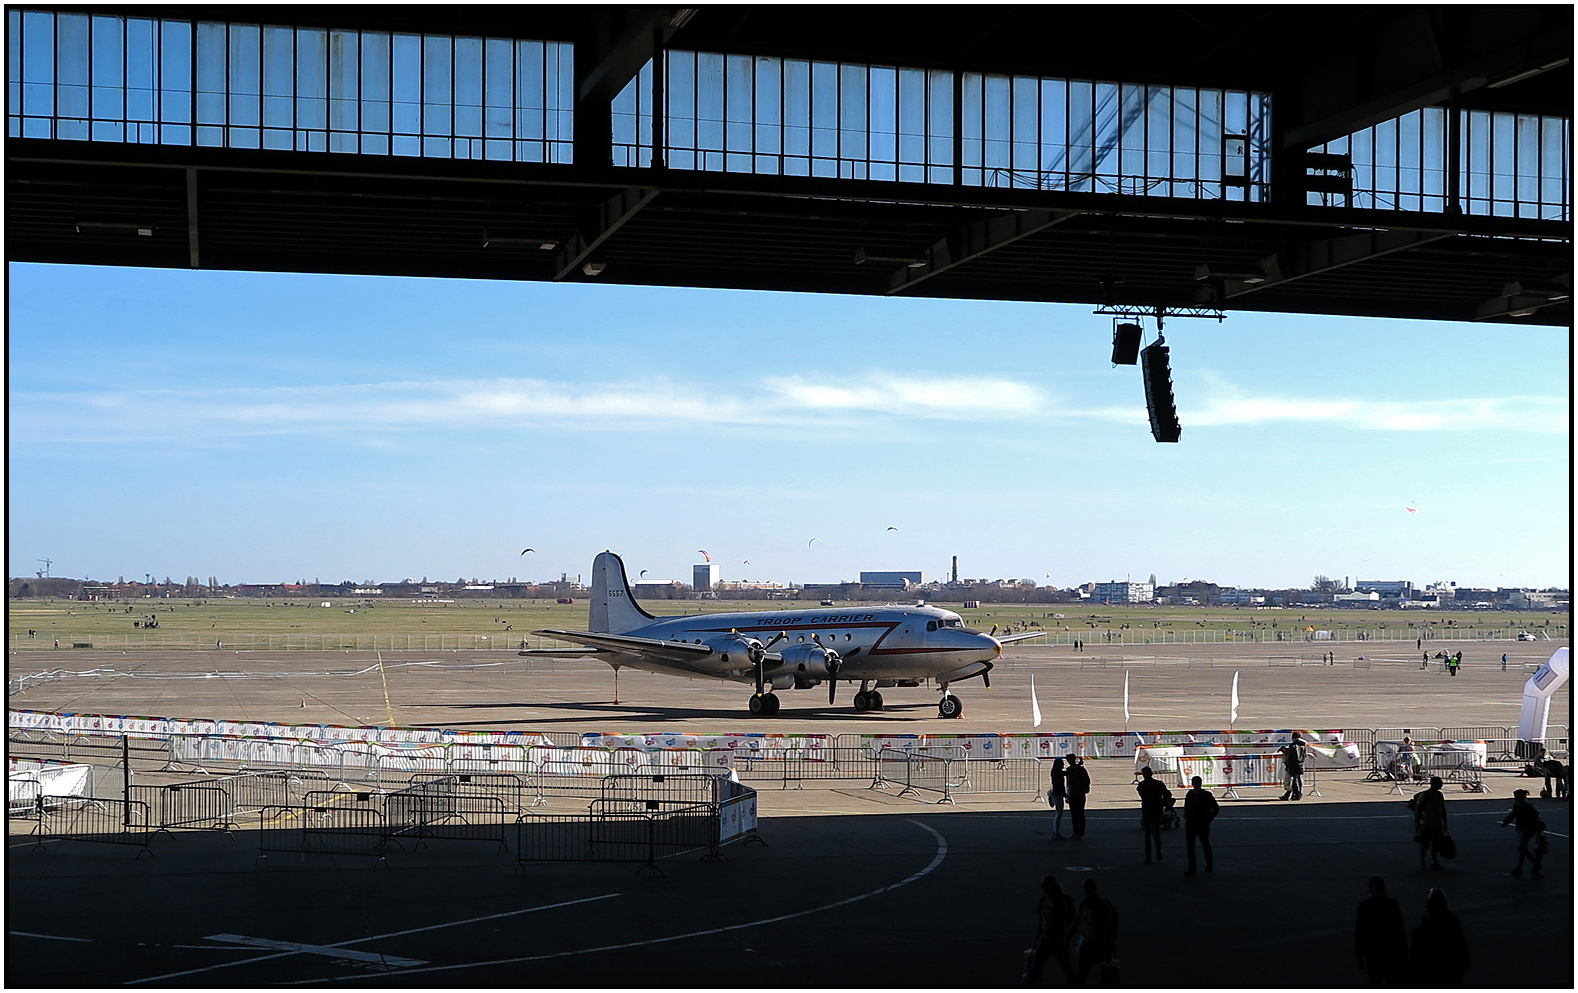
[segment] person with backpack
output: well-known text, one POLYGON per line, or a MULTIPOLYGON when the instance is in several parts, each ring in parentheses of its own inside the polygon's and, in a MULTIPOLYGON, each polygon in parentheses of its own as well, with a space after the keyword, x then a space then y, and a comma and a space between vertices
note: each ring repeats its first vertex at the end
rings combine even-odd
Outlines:
POLYGON ((1075 962, 1074 985, 1085 985, 1091 969, 1098 965, 1104 966, 1101 985, 1118 985, 1116 971, 1116 937, 1118 926, 1118 915, 1114 906, 1098 894, 1096 880, 1087 877, 1083 885, 1083 898, 1076 912, 1070 935, 1070 949, 1075 962))
POLYGON ((1145 863, 1152 863, 1151 850, 1154 841, 1155 861, 1162 861, 1161 836, 1163 812, 1172 794, 1160 780, 1155 779, 1151 768, 1147 766, 1141 769, 1141 779, 1135 788, 1141 799, 1141 821, 1145 844, 1145 863))
POLYGON ((1542 878, 1541 868, 1546 844, 1543 834, 1546 828, 1545 822, 1540 817, 1536 808, 1528 800, 1528 791, 1524 789, 1514 790, 1514 800, 1511 810, 1501 823, 1502 827, 1513 824, 1518 836, 1518 863, 1508 875, 1521 876, 1525 859, 1532 862, 1531 878, 1542 878))
POLYGON ((1030 950, 1023 981, 1028 984, 1040 983, 1043 968, 1048 957, 1055 957, 1062 968, 1066 982, 1072 979, 1073 971, 1068 952, 1068 934, 1073 924, 1074 908, 1072 899, 1064 892, 1054 876, 1044 875, 1041 884, 1042 894, 1036 908, 1038 924, 1035 946, 1030 950))
POLYGON ((1071 820, 1072 839, 1083 839, 1086 828, 1085 805, 1091 786, 1090 776, 1084 765, 1084 759, 1078 756, 1072 756, 1069 760, 1070 766, 1066 775, 1066 784, 1071 820))
POLYGON ((1192 787, 1186 794, 1184 801, 1184 816, 1188 863, 1184 876, 1196 875, 1196 840, 1203 850, 1206 873, 1213 871, 1213 856, 1210 840, 1210 824, 1220 811, 1220 806, 1214 795, 1202 786, 1202 777, 1194 776, 1191 780, 1192 787))
POLYGON ((1282 748, 1284 766, 1287 778, 1288 788, 1280 799, 1285 800, 1291 799, 1296 801, 1301 799, 1303 787, 1302 780, 1303 768, 1308 756, 1308 750, 1300 732, 1295 731, 1291 742, 1282 748))
POLYGON ((1448 840, 1446 806, 1440 777, 1432 776, 1429 781, 1429 788, 1415 795, 1408 804, 1415 817, 1415 840, 1420 846, 1420 864, 1422 870, 1426 868, 1426 855, 1430 856, 1431 861, 1430 868, 1443 869, 1438 856, 1447 848, 1448 840))
POLYGON ((1050 788, 1047 793, 1048 804, 1053 814, 1054 838, 1062 839, 1061 826, 1065 802, 1068 796, 1067 783, 1067 776, 1064 759, 1060 757, 1053 759, 1050 777, 1050 788))

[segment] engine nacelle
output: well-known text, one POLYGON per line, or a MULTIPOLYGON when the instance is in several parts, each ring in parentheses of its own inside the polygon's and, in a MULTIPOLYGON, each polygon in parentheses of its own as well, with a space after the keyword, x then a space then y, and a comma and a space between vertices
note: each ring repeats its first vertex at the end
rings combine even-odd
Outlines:
POLYGON ((767 654, 760 640, 735 634, 730 634, 705 642, 715 653, 705 661, 717 667, 731 670, 752 669, 767 654))
POLYGON ((841 664, 841 659, 836 651, 813 642, 796 644, 786 648, 779 653, 782 660, 781 667, 776 671, 793 673, 799 676, 801 681, 822 679, 836 674, 841 664))

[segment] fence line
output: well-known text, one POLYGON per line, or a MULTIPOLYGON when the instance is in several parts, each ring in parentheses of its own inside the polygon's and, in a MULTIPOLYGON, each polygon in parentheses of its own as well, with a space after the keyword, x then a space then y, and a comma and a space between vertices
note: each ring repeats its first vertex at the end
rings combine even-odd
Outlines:
MULTIPOLYGON (((515 651, 530 648, 565 648, 580 647, 554 638, 512 632, 489 635, 460 633, 402 634, 352 633, 340 634, 235 634, 143 631, 136 633, 63 634, 46 631, 31 637, 21 632, 10 633, 11 650, 47 650, 58 641, 60 649, 129 650, 133 649, 261 651, 515 651)), ((1330 637, 1318 639, 1303 630, 1261 629, 1219 629, 1171 630, 1148 628, 1048 631, 1018 644, 1067 647, 1077 640, 1092 648, 1105 645, 1224 644, 1347 645, 1417 641, 1515 641, 1525 631, 1541 642, 1569 638, 1568 625, 1419 628, 1378 625, 1329 631, 1330 637)))

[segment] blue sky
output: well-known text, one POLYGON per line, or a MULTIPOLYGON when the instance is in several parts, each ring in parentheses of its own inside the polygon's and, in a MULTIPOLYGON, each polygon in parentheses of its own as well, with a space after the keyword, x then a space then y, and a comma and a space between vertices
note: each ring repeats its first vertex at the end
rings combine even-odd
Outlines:
POLYGON ((965 577, 1024 577, 1058 585, 1127 577, 1270 586, 1307 585, 1314 574, 1492 585, 1565 585, 1570 544, 1568 333, 1560 329, 1275 315, 1232 315, 1223 323, 1178 319, 1166 328, 1184 436, 1177 446, 1151 441, 1138 368, 1109 365, 1111 320, 1072 306, 609 286, 17 265, 9 266, 9 574, 30 575, 49 556, 55 576, 217 576, 224 582, 504 578, 544 579, 587 572, 594 553, 611 547, 649 578, 685 578, 707 548, 725 577, 810 582, 853 578, 860 569, 921 569, 940 576, 955 553, 965 577))

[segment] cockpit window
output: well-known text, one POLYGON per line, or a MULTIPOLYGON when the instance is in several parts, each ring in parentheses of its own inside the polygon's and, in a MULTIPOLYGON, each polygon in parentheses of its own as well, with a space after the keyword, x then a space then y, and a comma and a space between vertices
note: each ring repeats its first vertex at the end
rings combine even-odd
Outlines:
POLYGON ((936 621, 928 621, 927 625, 927 629, 929 632, 936 631, 938 626, 936 621))

